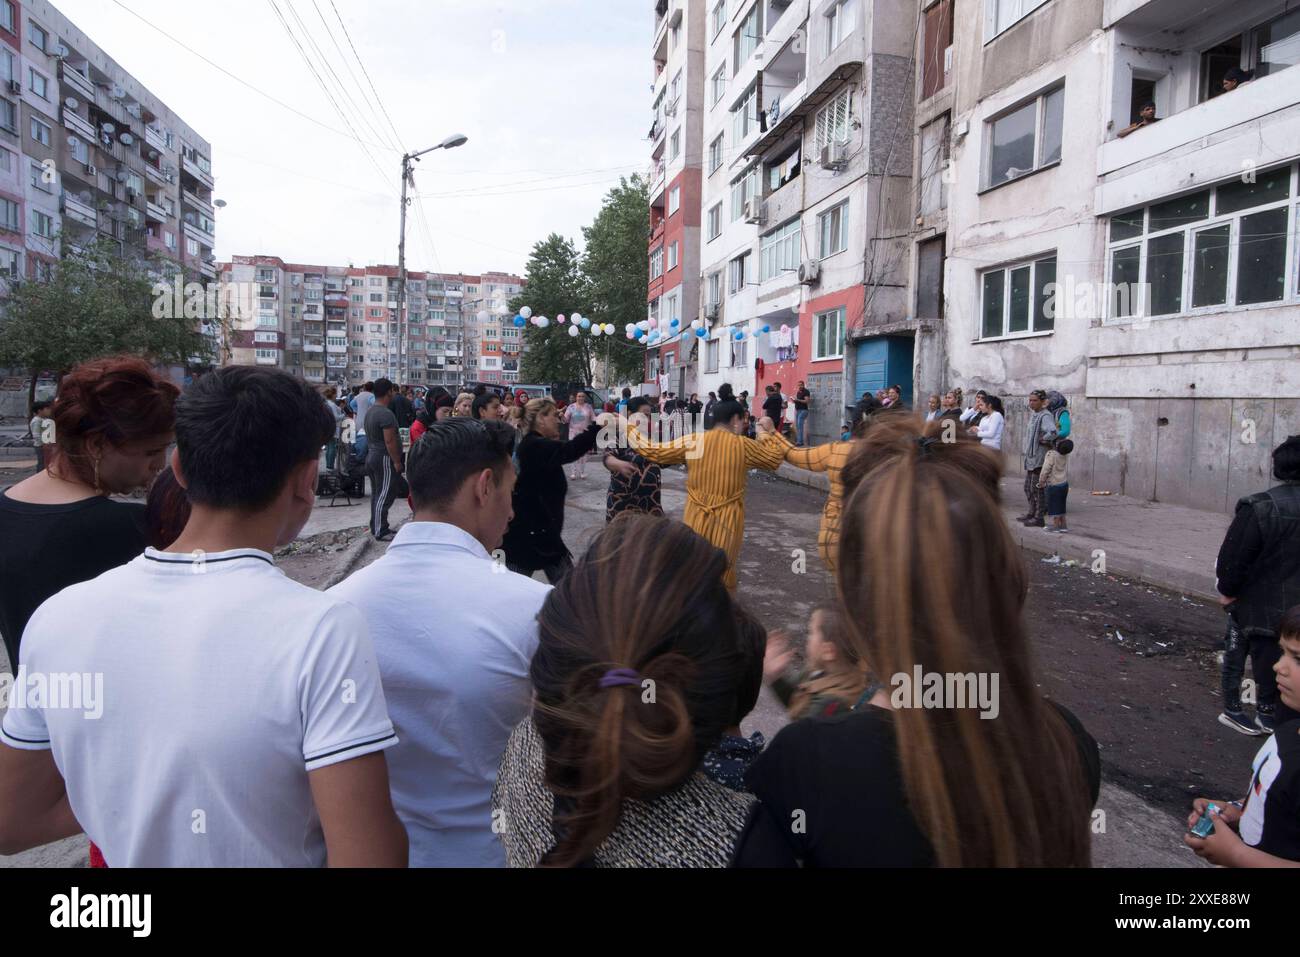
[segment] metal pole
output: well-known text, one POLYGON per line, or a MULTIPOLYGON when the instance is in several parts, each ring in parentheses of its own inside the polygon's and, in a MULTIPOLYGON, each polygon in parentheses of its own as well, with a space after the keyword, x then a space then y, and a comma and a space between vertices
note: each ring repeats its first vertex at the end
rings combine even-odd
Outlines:
POLYGON ((398 320, 398 360, 399 372, 393 374, 394 383, 400 385, 403 380, 400 370, 405 370, 406 349, 405 293, 406 289, 405 238, 407 208, 408 204, 407 192, 410 173, 411 154, 403 154, 401 174, 402 179, 400 217, 400 229, 398 266, 399 272, 397 308, 398 320))

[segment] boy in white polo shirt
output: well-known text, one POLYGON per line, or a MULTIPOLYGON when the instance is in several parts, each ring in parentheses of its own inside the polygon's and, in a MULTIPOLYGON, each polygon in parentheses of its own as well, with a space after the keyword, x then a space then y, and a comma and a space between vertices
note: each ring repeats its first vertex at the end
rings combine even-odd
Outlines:
POLYGON ((332 419, 311 387, 280 370, 228 366, 201 377, 178 403, 173 468, 193 507, 190 521, 167 553, 150 549, 128 564, 60 592, 35 611, 23 635, 24 665, 0 729, 0 853, 8 854, 84 831, 101 849, 109 866, 402 866, 407 858, 406 835, 392 807, 384 751, 396 743, 365 622, 353 607, 290 580, 275 567, 273 551, 294 540, 312 513, 319 451, 333 433, 332 419))

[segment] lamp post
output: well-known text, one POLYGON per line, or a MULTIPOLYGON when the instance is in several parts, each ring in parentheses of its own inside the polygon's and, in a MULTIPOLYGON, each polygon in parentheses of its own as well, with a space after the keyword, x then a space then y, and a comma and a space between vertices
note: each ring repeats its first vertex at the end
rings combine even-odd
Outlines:
POLYGON ((398 370, 390 376, 399 385, 404 382, 409 371, 406 367, 408 326, 405 308, 406 296, 405 236, 408 199, 408 185, 413 185, 413 164, 426 154, 439 149, 451 149, 464 145, 468 138, 462 134, 453 134, 435 146, 415 153, 403 154, 401 175, 402 179, 400 217, 398 298, 397 303, 399 332, 398 345, 398 370))

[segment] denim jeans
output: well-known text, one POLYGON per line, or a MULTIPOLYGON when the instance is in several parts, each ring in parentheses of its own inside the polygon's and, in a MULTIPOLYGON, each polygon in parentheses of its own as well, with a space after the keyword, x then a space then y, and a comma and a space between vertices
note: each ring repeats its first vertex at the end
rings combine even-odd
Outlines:
POLYGON ((1224 656, 1221 671, 1221 689, 1225 710, 1241 710, 1241 685, 1247 654, 1251 658, 1256 690, 1256 704, 1268 710, 1276 705, 1278 696, 1274 666, 1281 654, 1277 636, 1267 634, 1246 636, 1241 630, 1229 608, 1224 641, 1224 656))
POLYGON ((806 424, 809 414, 809 410, 796 410, 796 430, 797 444, 801 446, 805 444, 806 424))

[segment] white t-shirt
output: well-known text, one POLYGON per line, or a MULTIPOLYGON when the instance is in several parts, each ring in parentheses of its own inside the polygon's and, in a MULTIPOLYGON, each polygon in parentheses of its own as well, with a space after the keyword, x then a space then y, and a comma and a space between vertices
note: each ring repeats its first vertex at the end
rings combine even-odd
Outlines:
POLYGON ((150 550, 127 564, 63 590, 39 606, 23 634, 23 663, 30 687, 34 675, 90 675, 83 685, 103 688, 98 702, 28 698, 25 707, 10 707, 0 727, 0 741, 21 750, 50 749, 66 784, 72 811, 111 867, 188 866, 321 866, 327 861, 324 837, 309 786, 308 772, 396 745, 365 623, 355 608, 287 578, 264 551, 245 549, 195 556, 150 550))
POLYGON ((1004 416, 997 412, 991 412, 982 419, 978 427, 978 435, 983 445, 996 449, 1000 452, 1005 423, 1004 416))
POLYGON ((505 866, 506 858, 492 819, 491 793, 508 738, 529 712, 533 693, 528 670, 538 642, 537 615, 551 587, 495 564, 481 544, 458 526, 434 522, 409 522, 400 529, 385 555, 327 592, 352 603, 364 613, 371 632, 392 718, 402 742, 387 755, 394 806, 408 833, 410 866, 468 867, 505 866))
POLYGON ((374 403, 375 397, 373 393, 363 390, 356 397, 356 429, 358 434, 365 434, 364 424, 366 415, 374 403))

